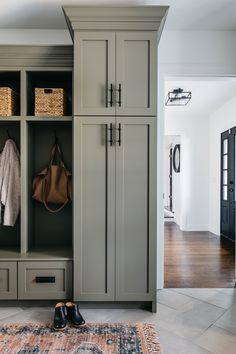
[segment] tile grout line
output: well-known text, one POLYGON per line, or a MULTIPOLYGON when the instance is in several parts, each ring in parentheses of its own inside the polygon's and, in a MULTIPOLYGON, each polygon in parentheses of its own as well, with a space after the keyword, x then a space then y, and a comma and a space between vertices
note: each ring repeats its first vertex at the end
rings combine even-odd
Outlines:
MULTIPOLYGON (((233 305, 233 304, 227 309, 221 307, 214 304, 210 303, 206 300, 201 299, 194 297, 191 295, 186 295, 186 294, 173 290, 179 294, 183 295, 187 297, 189 297, 196 300, 200 301, 200 302, 208 304, 216 307, 220 309, 222 309, 226 311, 230 309, 233 305)), ((208 299, 211 297, 207 298, 208 299)), ((199 289, 198 287, 197 289, 199 289)))
POLYGON ((220 325, 214 324, 213 325, 221 330, 225 331, 225 332, 233 335, 234 337, 235 335, 235 333, 229 330, 219 326, 220 325))

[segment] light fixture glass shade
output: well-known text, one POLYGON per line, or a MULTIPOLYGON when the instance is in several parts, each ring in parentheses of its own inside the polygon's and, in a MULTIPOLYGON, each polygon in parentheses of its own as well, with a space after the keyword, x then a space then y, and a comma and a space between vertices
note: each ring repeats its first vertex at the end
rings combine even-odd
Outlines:
POLYGON ((168 92, 168 93, 165 104, 167 106, 185 106, 190 101, 192 96, 190 91, 184 91, 183 89, 179 88, 177 89, 172 90, 174 91, 168 92))

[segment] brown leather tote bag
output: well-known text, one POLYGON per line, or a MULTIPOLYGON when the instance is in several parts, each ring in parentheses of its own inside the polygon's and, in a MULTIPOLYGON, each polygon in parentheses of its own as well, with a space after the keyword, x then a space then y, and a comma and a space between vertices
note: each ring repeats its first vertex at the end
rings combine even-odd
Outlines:
POLYGON ((51 159, 49 166, 42 171, 34 178, 33 183, 33 193, 32 197, 39 202, 43 203, 47 210, 54 213, 58 212, 63 209, 66 205, 72 201, 72 175, 70 171, 66 169, 62 156, 61 150, 57 142, 52 149, 51 159), (60 161, 59 165, 53 164, 57 151, 60 161), (48 206, 49 203, 54 204, 60 204, 59 208, 53 209, 48 206))

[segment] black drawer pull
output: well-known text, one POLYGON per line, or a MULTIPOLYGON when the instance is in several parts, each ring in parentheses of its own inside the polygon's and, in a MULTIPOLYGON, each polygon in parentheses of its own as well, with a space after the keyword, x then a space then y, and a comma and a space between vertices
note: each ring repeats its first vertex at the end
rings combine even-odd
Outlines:
POLYGON ((37 276, 35 279, 36 283, 55 283, 55 277, 51 276, 37 276))

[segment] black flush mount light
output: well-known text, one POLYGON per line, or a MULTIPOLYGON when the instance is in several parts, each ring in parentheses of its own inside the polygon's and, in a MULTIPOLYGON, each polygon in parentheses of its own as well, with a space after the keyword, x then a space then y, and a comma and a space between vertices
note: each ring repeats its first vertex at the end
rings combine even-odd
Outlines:
POLYGON ((185 106, 190 101, 191 97, 192 96, 190 91, 185 91, 181 88, 177 88, 170 92, 168 92, 168 93, 165 104, 167 106, 185 106))

